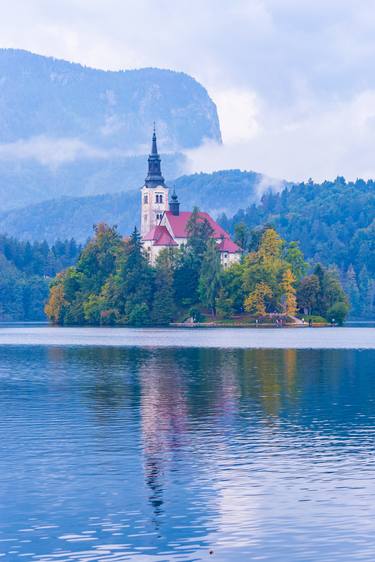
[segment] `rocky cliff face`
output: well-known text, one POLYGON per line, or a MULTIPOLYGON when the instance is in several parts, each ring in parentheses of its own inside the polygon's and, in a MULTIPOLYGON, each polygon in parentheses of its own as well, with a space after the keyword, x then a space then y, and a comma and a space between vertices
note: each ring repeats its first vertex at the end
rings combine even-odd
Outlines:
MULTIPOLYGON (((73 193, 77 195, 122 190, 137 187, 129 183, 139 176, 138 184, 144 179, 139 173, 135 155, 144 155, 148 153, 153 121, 156 121, 160 151, 175 154, 184 149, 199 146, 205 138, 222 142, 216 107, 203 86, 186 74, 152 68, 114 72, 99 70, 18 50, 0 49, 0 197, 5 208, 36 202, 55 196, 73 193), (114 187, 112 178, 119 166, 127 171, 114 187)), ((171 168, 167 176, 176 176, 181 159, 172 157, 168 160, 171 168)))

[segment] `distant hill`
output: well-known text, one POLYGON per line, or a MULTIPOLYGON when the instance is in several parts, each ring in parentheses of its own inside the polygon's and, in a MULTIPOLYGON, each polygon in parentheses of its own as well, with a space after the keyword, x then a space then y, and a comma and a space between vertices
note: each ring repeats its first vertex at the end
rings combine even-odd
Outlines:
MULTIPOLYGON (((0 231, 22 239, 47 240, 52 242, 59 238, 63 239, 73 237, 78 241, 85 241, 92 232, 92 225, 99 222, 105 222, 118 225, 120 232, 129 233, 134 226, 139 224, 139 190, 85 197, 65 197, 47 201, 34 205, 0 214, 0 231)), ((238 170, 227 170, 208 174, 203 173, 180 177, 174 183, 182 209, 192 209, 195 205, 217 216, 225 211, 228 214, 234 214, 237 210, 259 200, 259 185, 264 189, 275 184, 274 182, 255 172, 242 172, 238 170)))
POLYGON ((64 195, 85 195, 133 189, 142 183, 144 172, 144 155, 148 153, 153 120, 157 123, 160 152, 170 154, 163 159, 165 176, 171 178, 181 175, 182 156, 177 154, 183 149, 197 147, 206 139, 222 142, 216 107, 205 89, 191 77, 183 73, 152 68, 114 72, 92 69, 77 64, 12 49, 0 49, 0 199, 4 210, 64 195))
POLYGON ((339 177, 333 182, 326 181, 321 184, 316 184, 312 182, 297 184, 277 193, 265 193, 259 205, 254 204, 237 212, 232 218, 222 216, 219 222, 229 231, 234 232, 236 224, 243 223, 251 229, 267 224, 272 224, 287 241, 298 241, 306 257, 312 262, 319 262, 337 267, 352 305, 352 316, 374 318, 375 314, 375 184, 374 180, 347 182, 343 177, 339 177))

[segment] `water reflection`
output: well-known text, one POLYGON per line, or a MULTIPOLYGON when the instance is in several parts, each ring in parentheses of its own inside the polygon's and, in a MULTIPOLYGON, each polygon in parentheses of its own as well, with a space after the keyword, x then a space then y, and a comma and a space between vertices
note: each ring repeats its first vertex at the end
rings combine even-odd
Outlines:
POLYGON ((374 418, 373 351, 336 350, 251 350, 168 348, 21 347, 0 347, 1 444, 0 473, 0 552, 8 559, 93 561, 98 560, 172 561, 261 559, 270 560, 374 560, 375 509, 372 500, 374 489, 374 418))

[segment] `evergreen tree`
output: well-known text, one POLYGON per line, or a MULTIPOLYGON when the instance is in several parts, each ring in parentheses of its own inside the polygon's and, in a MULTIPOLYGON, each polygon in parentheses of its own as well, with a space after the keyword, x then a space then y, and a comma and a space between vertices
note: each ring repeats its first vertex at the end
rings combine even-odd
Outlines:
POLYGON ((299 247, 299 244, 294 241, 289 243, 286 247, 285 251, 284 256, 285 261, 290 265, 292 273, 296 280, 296 281, 300 281, 305 274, 307 269, 307 263, 305 262, 303 254, 299 247))
POLYGON ((143 251, 142 243, 140 235, 136 227, 129 238, 125 243, 124 251, 119 260, 119 264, 115 282, 118 284, 120 301, 117 305, 124 322, 133 325, 141 325, 150 322, 150 318, 153 290, 153 272, 143 251))
POLYGON ((234 228, 234 241, 238 246, 244 250, 247 250, 249 241, 249 230, 247 226, 243 223, 242 222, 237 224, 236 224, 234 228))
POLYGON ((155 271, 155 287, 152 312, 152 323, 159 325, 167 325, 172 322, 175 317, 176 309, 174 299, 174 272, 176 265, 176 251, 173 249, 163 249, 157 257, 155 271))
POLYGON ((320 290, 320 286, 319 279, 316 275, 309 275, 302 279, 298 288, 297 295, 297 305, 300 310, 305 314, 311 315, 313 310, 317 310, 318 295, 320 290))
POLYGON ((220 255, 215 240, 211 239, 208 242, 206 250, 203 257, 199 282, 199 293, 201 302, 211 310, 212 316, 216 316, 216 299, 217 299, 221 284, 221 268, 220 255))
POLYGON ((345 285, 346 293, 348 296, 351 307, 351 311, 352 315, 357 316, 361 313, 361 304, 359 288, 358 289, 356 274, 352 264, 350 264, 345 276, 345 285))

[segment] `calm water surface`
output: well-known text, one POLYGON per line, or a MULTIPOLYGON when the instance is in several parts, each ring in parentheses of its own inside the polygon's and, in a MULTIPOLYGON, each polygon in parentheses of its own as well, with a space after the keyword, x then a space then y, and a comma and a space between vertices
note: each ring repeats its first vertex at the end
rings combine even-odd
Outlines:
POLYGON ((104 332, 114 339, 113 347, 97 330, 78 331, 60 330, 50 332, 51 346, 46 328, 4 327, 0 329, 0 560, 13 561, 147 562, 238 561, 373 561, 375 557, 375 368, 375 330, 370 328, 313 330, 247 330, 159 331, 152 335, 146 331, 104 332), (308 339, 298 341, 300 349, 286 347, 287 338, 307 338, 307 334, 321 334, 322 347, 327 347, 327 337, 335 349, 308 349, 308 339), (244 349, 244 338, 257 348, 261 331, 269 349, 244 349), (190 343, 198 334, 202 347, 190 343), (220 347, 211 347, 215 337, 220 347))

